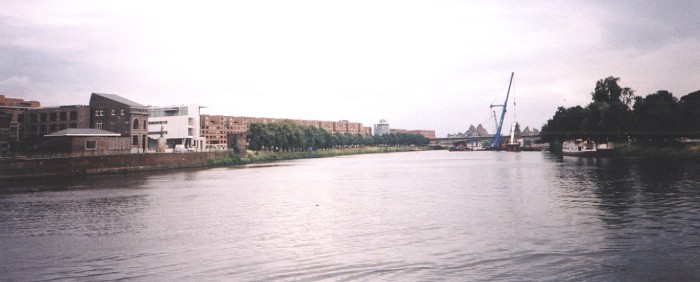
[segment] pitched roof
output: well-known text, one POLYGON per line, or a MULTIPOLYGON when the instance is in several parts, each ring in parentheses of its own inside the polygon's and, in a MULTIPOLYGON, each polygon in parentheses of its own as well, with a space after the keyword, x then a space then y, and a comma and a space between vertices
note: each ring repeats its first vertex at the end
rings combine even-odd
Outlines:
POLYGON ((70 136, 93 137, 116 137, 121 136, 121 134, 100 129, 86 128, 70 128, 66 129, 51 133, 52 134, 45 135, 45 137, 57 137, 70 136))
POLYGON ((96 95, 99 96, 116 101, 120 103, 128 105, 133 107, 137 107, 146 108, 145 106, 138 103, 125 98, 118 95, 113 94, 97 93, 92 93, 92 95, 96 95))

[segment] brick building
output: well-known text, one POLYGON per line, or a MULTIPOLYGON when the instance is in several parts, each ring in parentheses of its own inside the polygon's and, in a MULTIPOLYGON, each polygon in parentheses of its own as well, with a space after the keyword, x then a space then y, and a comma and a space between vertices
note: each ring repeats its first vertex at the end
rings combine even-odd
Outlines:
POLYGON ((147 107, 138 103, 114 94, 92 93, 90 100, 91 116, 90 128, 101 129, 121 134, 121 136, 129 137, 131 141, 131 152, 146 152, 148 141, 148 124, 149 112, 147 107))
POLYGON ((419 134, 429 139, 434 139, 436 138, 436 134, 434 130, 409 130, 408 133, 417 134, 419 134))
POLYGON ((99 129, 79 128, 70 128, 46 135, 46 141, 42 143, 51 151, 45 152, 35 152, 39 153, 64 154, 73 156, 78 155, 96 155, 119 154, 128 154, 131 149, 130 141, 129 137, 124 137, 120 134, 99 129))
POLYGON ((390 133, 395 134, 416 134, 421 135, 429 139, 435 139, 436 135, 434 130, 417 130, 397 129, 390 129, 390 133))
POLYGON ((359 134, 365 136, 370 136, 372 129, 369 127, 363 127, 362 123, 350 122, 346 120, 336 121, 302 120, 256 117, 233 116, 215 115, 201 115, 201 136, 206 137, 207 149, 224 149, 232 147, 230 135, 237 134, 243 134, 247 131, 250 124, 257 123, 262 123, 264 124, 281 122, 289 120, 298 125, 315 127, 323 129, 331 133, 342 133, 359 134))
POLYGON ((36 108, 40 107, 40 102, 36 101, 26 101, 22 99, 16 98, 8 98, 4 95, 0 95, 0 107, 4 107, 25 108, 36 108))
POLYGON ((0 95, 0 156, 4 156, 8 154, 13 144, 24 138, 25 131, 24 130, 25 126, 17 119, 21 117, 23 121, 25 115, 28 110, 40 107, 40 103, 36 101, 24 101, 23 99, 15 98, 9 98, 4 95, 0 95))
POLYGON ((17 129, 17 133, 18 140, 39 138, 51 133, 69 128, 90 128, 90 107, 83 105, 75 105, 73 106, 65 106, 31 109, 24 112, 17 112, 17 118, 16 119, 21 127, 17 129))

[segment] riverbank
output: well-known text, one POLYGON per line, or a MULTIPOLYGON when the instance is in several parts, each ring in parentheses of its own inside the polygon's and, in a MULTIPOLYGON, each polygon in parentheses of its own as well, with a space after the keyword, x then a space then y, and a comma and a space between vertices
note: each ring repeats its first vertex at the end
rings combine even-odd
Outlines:
POLYGON ((114 174, 162 170, 169 170, 189 168, 226 166, 296 159, 330 157, 346 155, 398 152, 418 151, 427 150, 427 147, 366 147, 335 149, 306 152, 288 152, 248 151, 243 157, 233 151, 171 153, 158 153, 92 156, 68 157, 54 157, 27 159, 20 158, 12 159, 0 159, 0 180, 36 178, 114 174))
POLYGON ((233 153, 226 156, 218 157, 209 161, 209 166, 223 166, 242 165, 256 163, 298 159, 317 158, 331 157, 349 155, 383 153, 419 151, 429 150, 428 147, 403 146, 399 147, 366 147, 340 148, 325 150, 321 150, 302 152, 282 152, 260 151, 247 151, 245 158, 233 153))
POLYGON ((696 158, 700 158, 700 145, 682 146, 656 146, 650 145, 628 144, 623 143, 621 144, 615 144, 615 156, 626 157, 636 157, 659 158, 683 159, 696 158))
POLYGON ((94 175, 105 174, 116 174, 123 173, 203 167, 208 166, 209 161, 220 158, 229 156, 229 152, 223 151, 216 152, 161 153, 111 155, 86 156, 74 157, 51 157, 26 159, 22 158, 4 159, 0 160, 0 179, 12 179, 94 175))

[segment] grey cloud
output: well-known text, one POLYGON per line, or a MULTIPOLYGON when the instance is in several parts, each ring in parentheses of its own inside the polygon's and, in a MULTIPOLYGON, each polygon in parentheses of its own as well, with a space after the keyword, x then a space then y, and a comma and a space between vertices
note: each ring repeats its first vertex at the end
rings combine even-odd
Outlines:
POLYGON ((700 2, 696 1, 603 1, 598 4, 606 13, 602 19, 607 33, 606 40, 612 48, 634 49, 644 51, 661 47, 675 40, 689 38, 700 38, 700 2))

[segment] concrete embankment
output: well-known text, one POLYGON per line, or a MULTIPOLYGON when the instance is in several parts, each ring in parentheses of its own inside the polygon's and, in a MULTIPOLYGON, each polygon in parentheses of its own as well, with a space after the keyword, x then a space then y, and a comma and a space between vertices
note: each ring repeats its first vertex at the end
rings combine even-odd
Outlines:
POLYGON ((213 159, 229 157, 229 152, 201 152, 179 153, 161 153, 91 156, 63 158, 28 159, 0 159, 0 179, 26 178, 89 175, 146 171, 201 167, 206 167, 213 159))

